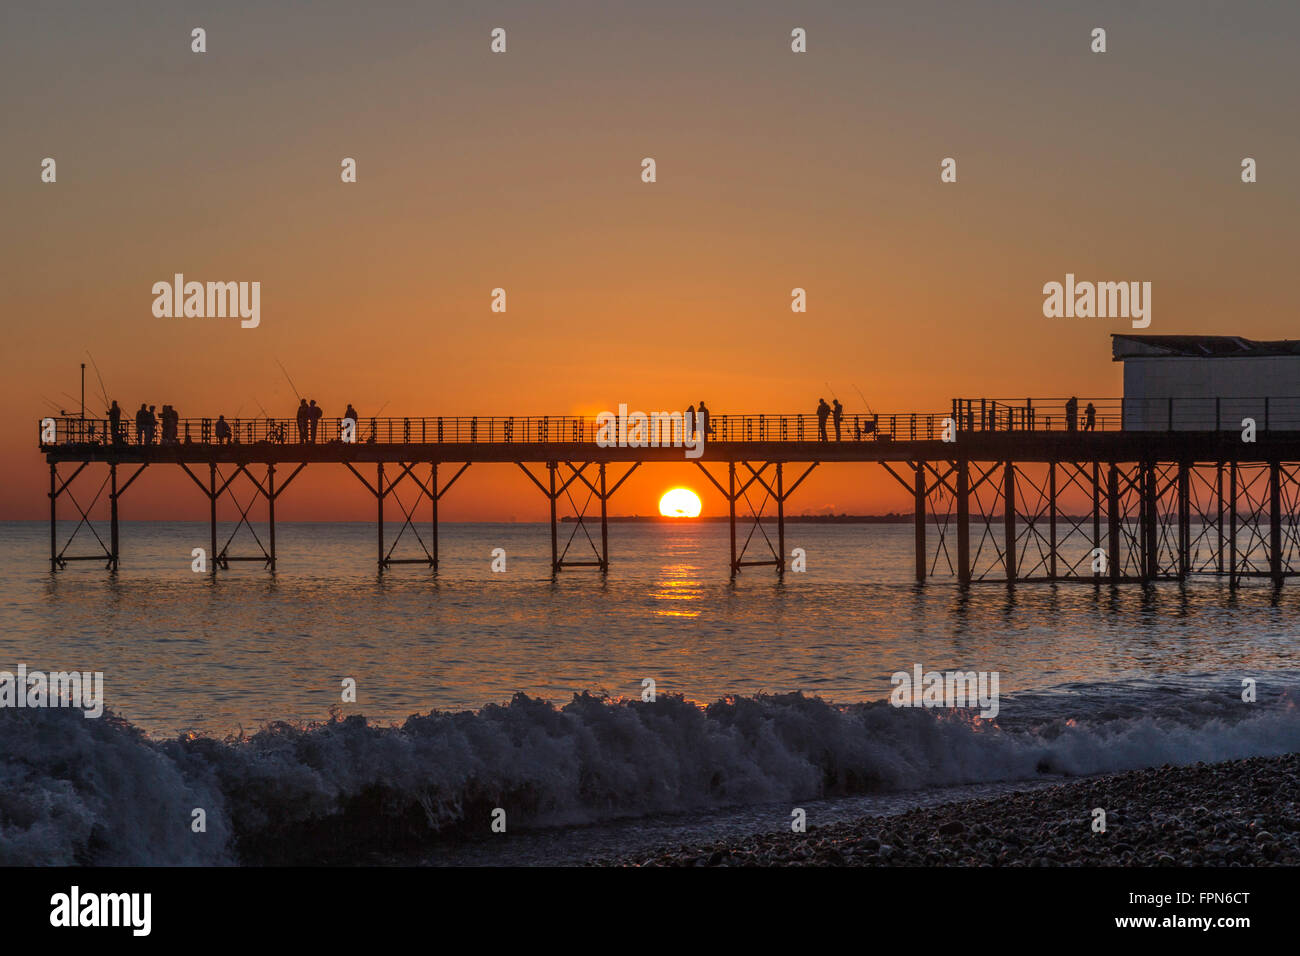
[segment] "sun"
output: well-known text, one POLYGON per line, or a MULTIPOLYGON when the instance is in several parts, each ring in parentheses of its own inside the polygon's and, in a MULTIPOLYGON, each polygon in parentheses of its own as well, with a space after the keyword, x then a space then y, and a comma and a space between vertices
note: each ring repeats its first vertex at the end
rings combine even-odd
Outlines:
POLYGON ((667 491, 662 497, 659 503, 660 514, 669 517, 696 517, 700 515, 702 506, 701 501, 697 494, 690 489, 678 487, 667 491))

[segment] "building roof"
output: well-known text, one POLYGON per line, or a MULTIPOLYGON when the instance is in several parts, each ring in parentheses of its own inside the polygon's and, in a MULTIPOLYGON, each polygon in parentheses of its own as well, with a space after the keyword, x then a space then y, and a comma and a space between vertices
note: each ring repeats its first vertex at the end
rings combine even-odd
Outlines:
POLYGON ((1112 333, 1113 360, 1120 361, 1129 358, 1192 357, 1237 358, 1241 357, 1300 356, 1300 340, 1253 340, 1237 336, 1193 335, 1137 335, 1112 333))

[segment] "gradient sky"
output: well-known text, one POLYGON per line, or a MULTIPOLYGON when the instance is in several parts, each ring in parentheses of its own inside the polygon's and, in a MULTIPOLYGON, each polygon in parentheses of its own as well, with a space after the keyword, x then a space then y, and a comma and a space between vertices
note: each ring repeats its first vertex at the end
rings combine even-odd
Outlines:
MULTIPOLYGON (((0 11, 0 281, 5 339, 0 428, 0 519, 45 516, 48 473, 35 444, 45 396, 72 409, 87 349, 122 406, 173 403, 183 416, 291 413, 296 401, 275 360, 334 416, 349 402, 372 415, 527 415, 674 408, 705 398, 714 413, 811 411, 830 383, 853 414, 857 385, 877 411, 944 410, 953 396, 1119 396, 1121 368, 1110 361, 1110 333, 1129 330, 1124 320, 1043 318, 1041 286, 1073 271, 1080 279, 1152 281, 1153 333, 1229 333, 1261 338, 1296 337, 1294 296, 1300 184, 1297 3, 506 3, 71 3, 7 0, 0 11), (196 280, 260 280, 262 326, 247 331, 231 320, 155 319, 151 286, 179 271, 196 280), (808 315, 790 313, 790 289, 808 290, 808 315), (338 181, 343 156, 357 158, 359 183, 338 181), (489 30, 508 30, 508 53, 489 53, 489 30), (1240 183, 1242 157, 1259 161, 1259 183, 1240 183), (808 54, 789 52, 792 27, 808 30, 808 54), (939 161, 957 159, 958 183, 939 183, 939 161), (192 27, 207 28, 208 53, 190 53, 192 27), (1089 52, 1094 26, 1108 29, 1108 53, 1089 52), (490 313, 490 290, 507 289, 509 312, 490 313), (58 183, 39 182, 43 157, 58 160, 58 183), (639 181, 643 156, 657 159, 658 183, 639 181)), ((475 466, 442 503, 444 520, 544 519, 547 501, 513 466, 475 466)), ((878 466, 825 466, 790 500, 791 511, 877 512, 907 507, 901 492, 878 466)), ((284 519, 372 518, 374 500, 340 467, 313 467, 279 504, 284 519)), ((145 475, 122 500, 125 518, 205 518, 207 504, 177 469, 145 475)), ((664 488, 687 482, 716 514, 726 505, 687 464, 644 467, 611 502, 614 513, 651 513, 664 488)), ((103 412, 93 374, 87 404, 103 412)))

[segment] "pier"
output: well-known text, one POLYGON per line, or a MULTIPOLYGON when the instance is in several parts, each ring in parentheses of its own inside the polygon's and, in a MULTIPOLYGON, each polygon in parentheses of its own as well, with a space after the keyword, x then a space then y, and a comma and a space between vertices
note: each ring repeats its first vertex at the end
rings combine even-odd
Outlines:
POLYGON ((438 504, 475 463, 514 463, 549 501, 552 571, 581 567, 610 571, 609 503, 627 478, 644 463, 692 461, 729 504, 731 574, 762 566, 786 573, 785 518, 788 503, 812 471, 824 463, 855 463, 884 470, 905 489, 913 505, 916 581, 1138 583, 1221 575, 1233 585, 1258 577, 1278 585, 1300 572, 1300 415, 1295 401, 1192 399, 1163 402, 1079 398, 1096 408, 1092 429, 1068 413, 1065 399, 954 399, 946 410, 848 416, 822 441, 815 415, 713 415, 699 458, 689 459, 680 447, 613 447, 599 443, 597 419, 571 416, 501 417, 363 418, 349 434, 338 419, 322 421, 315 441, 301 441, 294 419, 231 420, 220 442, 215 418, 180 419, 174 439, 149 442, 124 418, 115 437, 106 419, 48 417, 37 423, 50 477, 50 571, 61 571, 72 562, 101 562, 112 571, 121 563, 120 509, 133 484, 150 468, 182 469, 209 503, 211 574, 242 561, 276 568, 276 504, 306 467, 345 467, 376 502, 377 570, 410 564, 438 569, 438 504), (231 502, 240 516, 225 542, 218 539, 218 502, 231 502), (59 540, 58 512, 65 501, 80 518, 67 540, 59 540), (256 553, 235 554, 234 541, 242 527, 250 530, 256 553), (110 519, 104 533, 89 514, 106 495, 110 519), (403 521, 394 540, 385 540, 385 507, 403 521), (1087 504, 1085 514, 1062 507, 1065 497, 1087 504), (1248 441, 1240 409, 1256 414, 1248 441), (254 514, 266 520, 265 540, 253 528, 254 514))

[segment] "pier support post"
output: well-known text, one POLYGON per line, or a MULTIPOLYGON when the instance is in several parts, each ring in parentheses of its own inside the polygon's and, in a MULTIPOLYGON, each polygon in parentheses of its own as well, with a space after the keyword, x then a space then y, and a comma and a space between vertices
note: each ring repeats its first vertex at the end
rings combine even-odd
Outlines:
POLYGON ((1114 461, 1108 464, 1107 489, 1107 509, 1108 541, 1107 546, 1109 577, 1112 583, 1118 583, 1121 568, 1120 551, 1121 516, 1119 512, 1119 477, 1118 466, 1114 461))
POLYGON ((599 481, 600 487, 599 494, 601 509, 601 544, 600 569, 602 573, 608 573, 608 530, 607 507, 608 494, 606 486, 606 465, 602 461, 599 465, 599 481))
POLYGON ((433 569, 437 571, 439 563, 439 501, 441 494, 438 484, 438 467, 437 462, 431 462, 430 488, 434 491, 431 497, 431 541, 433 569))
POLYGON ((116 462, 110 462, 110 551, 109 568, 114 571, 118 570, 119 552, 119 528, 117 466, 116 462))
POLYGON ((276 531, 275 510, 276 494, 274 484, 275 469, 273 463, 267 463, 267 491, 266 496, 268 504, 269 536, 269 564, 270 570, 275 571, 276 567, 276 531))
POLYGON ((1004 561, 1007 585, 1015 584, 1017 569, 1017 553, 1015 474, 1015 464, 1008 459, 1004 464, 1004 516, 1005 546, 1004 561))
POLYGON ((551 535, 552 571, 553 575, 558 573, 560 569, 558 547, 557 506, 556 475, 557 462, 548 462, 547 466, 549 478, 549 487, 550 527, 551 535))
POLYGON ((1144 583, 1154 580, 1157 575, 1158 557, 1156 544, 1157 506, 1156 474, 1153 462, 1145 461, 1140 464, 1142 505, 1140 510, 1142 530, 1142 579, 1144 583))
MULTIPOLYGON (((1092 472, 1092 492, 1093 544, 1095 560, 1095 550, 1101 548, 1101 491, 1100 462, 1094 460, 1092 472)), ((1100 573, 1094 575, 1100 582, 1100 573)))
POLYGON ((1049 534, 1049 552, 1048 575, 1050 579, 1056 579, 1058 574, 1057 561, 1057 495, 1056 462, 1052 460, 1049 464, 1048 486, 1049 534))
POLYGON ((956 461, 957 479, 956 509, 957 513, 957 569, 959 584, 969 584, 971 580, 969 510, 969 462, 963 458, 956 461))
POLYGON ((1216 570, 1219 575, 1223 575, 1225 566, 1224 557, 1224 549, 1225 539, 1223 522, 1224 516, 1224 501, 1223 462, 1219 460, 1216 464, 1216 479, 1215 492, 1217 504, 1217 515, 1216 530, 1217 538, 1216 561, 1216 570))
POLYGON ((1237 504, 1237 484, 1238 462, 1234 460, 1229 463, 1229 495, 1227 505, 1229 513, 1229 538, 1228 542, 1229 560, 1229 579, 1230 589, 1236 587, 1238 583, 1237 573, 1238 557, 1237 543, 1238 539, 1237 504))
POLYGON ((1269 462, 1270 535, 1269 554, 1270 574, 1274 587, 1280 587, 1283 583, 1282 540, 1281 483, 1281 466, 1279 460, 1275 459, 1269 462))
POLYGON ((383 573, 386 563, 384 551, 384 509, 383 504, 385 495, 384 482, 384 473, 383 462, 377 464, 377 491, 376 497, 377 503, 377 563, 379 573, 383 573))
POLYGON ((57 520, 57 464, 50 463, 50 489, 49 493, 50 509, 50 570, 53 573, 58 571, 57 520))
POLYGON ((218 495, 216 481, 217 467, 215 462, 209 462, 210 477, 208 494, 210 503, 210 544, 209 565, 211 574, 215 579, 219 558, 217 548, 217 499, 218 495))
POLYGON ((733 579, 739 570, 736 549, 736 494, 735 490, 736 478, 735 461, 730 461, 728 465, 729 469, 729 487, 728 494, 730 521, 730 573, 733 579))
POLYGON ((915 465, 914 484, 914 535, 916 580, 923 583, 926 579, 927 573, 926 513, 927 485, 925 463, 918 460, 915 465))
POLYGON ((780 461, 776 463, 776 482, 777 492, 776 496, 778 521, 778 549, 779 553, 777 566, 778 574, 783 577, 786 569, 785 533, 784 528, 784 502, 783 465, 780 461))
POLYGON ((1181 581, 1185 581, 1190 573, 1190 471, 1188 462, 1179 460, 1178 467, 1177 487, 1178 499, 1178 522, 1179 526, 1178 543, 1179 550, 1178 561, 1178 576, 1181 581))

